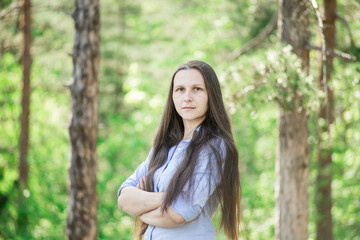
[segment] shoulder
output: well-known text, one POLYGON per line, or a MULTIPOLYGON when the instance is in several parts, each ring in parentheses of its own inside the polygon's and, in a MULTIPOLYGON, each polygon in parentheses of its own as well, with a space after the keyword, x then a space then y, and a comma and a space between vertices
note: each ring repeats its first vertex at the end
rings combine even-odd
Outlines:
POLYGON ((225 140, 223 138, 219 137, 215 137, 211 139, 205 144, 204 144, 200 152, 200 156, 202 157, 206 157, 207 159, 212 160, 222 161, 226 156, 227 149, 225 140))
POLYGON ((218 171, 221 171, 222 167, 224 164, 226 156, 226 146, 225 142, 222 138, 218 137, 214 138, 213 138, 209 141, 203 145, 200 151, 196 166, 196 168, 195 172, 198 173, 205 174, 210 177, 213 176, 218 176, 218 171))
POLYGON ((221 137, 215 137, 211 139, 207 145, 208 145, 208 149, 209 148, 216 154, 220 154, 222 159, 223 158, 224 158, 226 154, 226 144, 225 140, 221 137))

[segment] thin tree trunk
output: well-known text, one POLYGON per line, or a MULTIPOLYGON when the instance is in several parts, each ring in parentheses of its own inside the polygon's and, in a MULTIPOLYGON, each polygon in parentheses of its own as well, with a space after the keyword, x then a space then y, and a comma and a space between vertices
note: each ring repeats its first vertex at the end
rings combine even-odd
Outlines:
POLYGON ((22 98, 21 100, 22 110, 20 118, 20 122, 19 153, 19 192, 18 205, 19 203, 18 212, 17 229, 21 234, 23 236, 27 236, 28 217, 26 200, 24 193, 28 185, 28 172, 29 168, 27 159, 29 144, 29 128, 30 106, 30 100, 31 90, 30 83, 32 59, 31 55, 32 33, 31 3, 31 0, 22 0, 20 3, 21 7, 20 28, 23 34, 22 43, 21 65, 22 67, 22 98))
POLYGON ((22 80, 22 112, 20 118, 21 125, 19 147, 19 176, 21 184, 25 187, 27 187, 28 173, 28 166, 27 157, 29 142, 29 126, 30 104, 30 80, 32 59, 31 54, 31 45, 32 41, 31 28, 32 23, 31 14, 31 0, 22 0, 22 10, 20 22, 23 35, 23 46, 21 58, 21 63, 23 75, 22 80))
MULTIPOLYGON (((329 55, 327 57, 327 68, 326 75, 324 78, 323 66, 321 62, 320 67, 319 85, 321 90, 325 93, 326 97, 321 104, 319 112, 318 118, 324 120, 325 124, 320 126, 319 127, 319 133, 317 154, 318 172, 316 180, 316 205, 317 217, 316 221, 317 227, 316 236, 317 240, 333 240, 332 229, 332 222, 331 207, 332 209, 331 193, 332 171, 331 172, 332 158, 331 139, 324 139, 321 137, 325 134, 331 137, 330 130, 330 126, 334 120, 334 95, 333 91, 329 86, 332 70, 333 60, 333 56, 329 55)), ((336 9, 336 0, 324 0, 323 24, 325 40, 327 48, 335 49, 336 33, 335 29, 336 9)))
MULTIPOLYGON (((276 225, 275 231, 276 239, 281 240, 304 240, 308 238, 308 188, 309 166, 309 153, 308 138, 309 134, 308 125, 308 115, 304 109, 299 110, 297 109, 290 110, 280 109, 278 122, 279 132, 279 147, 276 165, 276 172, 277 176, 276 187, 276 225)), ((309 8, 307 0, 279 0, 278 29, 278 38, 280 42, 284 42, 291 45, 294 51, 302 61, 303 70, 307 71, 309 63, 309 53, 305 46, 309 38, 309 33, 308 29, 309 23, 309 8)), ((300 96, 294 96, 296 99, 300 96)))
POLYGON ((98 112, 98 73, 100 54, 100 5, 99 0, 76 0, 76 4, 73 16, 75 23, 75 40, 73 52, 73 64, 74 66, 71 89, 72 99, 72 112, 71 123, 69 128, 71 148, 71 165, 69 173, 69 213, 66 234, 68 239, 97 239, 97 217, 96 219, 97 205, 96 180, 97 162, 96 148, 97 142, 98 112))

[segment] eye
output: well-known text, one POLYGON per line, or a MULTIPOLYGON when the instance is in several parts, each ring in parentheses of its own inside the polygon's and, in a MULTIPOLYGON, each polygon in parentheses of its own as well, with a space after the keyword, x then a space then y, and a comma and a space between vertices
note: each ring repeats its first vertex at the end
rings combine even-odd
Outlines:
POLYGON ((184 90, 184 88, 182 87, 177 88, 175 91, 178 92, 183 92, 184 90))
POLYGON ((195 87, 194 90, 196 91, 200 91, 203 90, 199 87, 195 87))

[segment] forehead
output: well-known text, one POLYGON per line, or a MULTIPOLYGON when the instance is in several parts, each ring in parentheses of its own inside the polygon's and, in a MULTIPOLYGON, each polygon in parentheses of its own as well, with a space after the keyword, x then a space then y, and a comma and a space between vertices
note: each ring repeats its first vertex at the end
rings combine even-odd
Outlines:
POLYGON ((178 72, 176 74, 174 78, 174 86, 179 85, 205 85, 205 83, 202 75, 198 70, 194 69, 191 69, 187 70, 181 70, 178 72))

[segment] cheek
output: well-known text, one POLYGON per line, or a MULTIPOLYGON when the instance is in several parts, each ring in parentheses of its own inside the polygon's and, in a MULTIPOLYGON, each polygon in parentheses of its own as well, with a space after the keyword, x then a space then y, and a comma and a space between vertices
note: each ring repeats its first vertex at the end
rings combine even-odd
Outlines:
POLYGON ((179 101, 179 100, 175 95, 174 93, 172 99, 176 109, 178 109, 179 101))
POLYGON ((207 110, 209 107, 208 97, 207 96, 204 100, 204 106, 205 104, 204 108, 207 110))

